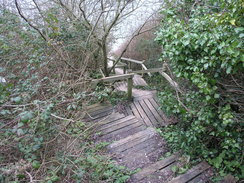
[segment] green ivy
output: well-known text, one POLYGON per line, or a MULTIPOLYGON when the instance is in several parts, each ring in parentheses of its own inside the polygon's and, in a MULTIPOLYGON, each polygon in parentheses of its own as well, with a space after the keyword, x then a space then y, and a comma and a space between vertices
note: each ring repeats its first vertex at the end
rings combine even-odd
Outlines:
POLYGON ((169 114, 178 116, 180 123, 175 126, 171 126, 165 129, 163 135, 170 143, 174 148, 183 150, 193 157, 200 157, 204 158, 212 165, 217 168, 222 175, 229 173, 243 179, 243 126, 240 120, 236 117, 237 113, 230 104, 234 96, 227 95, 222 85, 226 80, 230 80, 230 77, 237 78, 241 81, 243 80, 244 62, 244 31, 243 12, 244 5, 242 0, 235 0, 223 1, 221 0, 216 2, 212 1, 201 3, 183 15, 179 13, 179 9, 183 7, 187 8, 192 7, 184 1, 176 8, 170 8, 163 10, 164 20, 156 40, 162 45, 163 50, 161 59, 168 62, 174 74, 181 81, 186 81, 181 84, 184 88, 184 93, 177 98, 174 90, 167 88, 158 94, 163 105, 163 109, 169 114))

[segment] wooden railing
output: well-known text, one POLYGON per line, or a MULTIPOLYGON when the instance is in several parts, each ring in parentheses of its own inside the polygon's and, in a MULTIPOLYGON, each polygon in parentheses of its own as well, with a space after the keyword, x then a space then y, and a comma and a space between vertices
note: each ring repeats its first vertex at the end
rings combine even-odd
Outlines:
MULTIPOLYGON (((128 67, 131 71, 132 67, 132 63, 133 63, 141 65, 142 70, 148 71, 147 70, 149 69, 145 66, 144 62, 146 61, 144 60, 141 61, 128 58, 123 57, 122 56, 121 61, 126 61, 128 63, 128 67)), ((143 73, 148 73, 148 74, 151 78, 151 73, 149 72, 145 72, 143 73)))
POLYGON ((98 83, 103 82, 110 82, 124 80, 128 79, 127 80, 127 88, 128 100, 132 100, 133 99, 132 96, 133 81, 134 73, 130 73, 130 74, 117 75, 108 77, 104 77, 99 79, 96 79, 92 80, 93 87, 94 85, 95 87, 98 83))
MULTIPOLYGON (((114 74, 115 72, 115 68, 121 68, 123 69, 123 73, 122 75, 118 75, 106 77, 105 76, 103 73, 102 69, 100 69, 101 75, 102 73, 103 78, 99 79, 92 80, 93 84, 96 85, 100 82, 110 82, 123 80, 127 80, 127 86, 128 100, 132 100, 132 94, 133 82, 133 78, 135 74, 143 74, 147 73, 150 77, 152 72, 159 72, 170 84, 174 89, 181 93, 182 93, 177 83, 171 79, 171 78, 168 74, 164 72, 165 70, 165 63, 162 68, 156 68, 148 69, 144 64, 145 61, 141 61, 123 57, 122 56, 121 61, 125 61, 129 64, 122 63, 124 62, 119 62, 114 68, 114 74), (131 68, 131 63, 134 63, 139 64, 142 66, 142 70, 132 71, 131 68), (126 73, 126 69, 129 68, 127 71, 127 75, 126 73)), ((113 65, 115 61, 114 59, 108 58, 109 60, 113 61, 113 65)))
POLYGON ((148 74, 151 78, 151 73, 154 72, 159 72, 159 74, 163 76, 170 84, 174 89, 181 93, 182 93, 182 92, 178 84, 174 81, 172 79, 168 74, 164 72, 165 70, 165 68, 167 64, 164 64, 162 68, 158 68, 148 69, 144 64, 145 61, 140 61, 128 58, 121 57, 122 62, 123 60, 129 62, 129 69, 128 73, 141 74, 148 73, 148 74), (131 62, 132 63, 140 64, 142 66, 142 70, 134 71, 131 70, 131 62))

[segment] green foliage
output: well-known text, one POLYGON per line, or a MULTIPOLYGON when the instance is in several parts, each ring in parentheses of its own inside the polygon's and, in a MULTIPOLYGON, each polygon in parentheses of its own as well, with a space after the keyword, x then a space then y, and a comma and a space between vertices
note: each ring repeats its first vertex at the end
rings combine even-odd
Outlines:
MULTIPOLYGON (((44 183, 65 182, 88 182, 86 181, 100 182, 104 181, 121 183, 126 181, 130 172, 123 167, 115 165, 103 152, 106 143, 96 144, 90 136, 90 126, 82 121, 82 109, 91 99, 92 94, 84 92, 85 88, 78 89, 77 91, 66 84, 66 80, 70 81, 75 78, 76 73, 68 67, 52 48, 62 49, 72 57, 68 60, 70 64, 78 63, 83 66, 81 60, 84 40, 88 34, 84 30, 82 24, 77 22, 74 27, 58 15, 57 9, 51 9, 47 8, 47 13, 44 15, 48 26, 46 32, 51 39, 51 42, 46 42, 34 31, 16 15, 4 9, 0 6, 0 75, 7 79, 7 83, 0 83, 0 165, 0 182, 30 182, 30 176, 25 172, 29 172, 34 179, 44 183)), ((101 101, 105 94, 98 97, 101 101)))
POLYGON ((108 101, 113 105, 115 105, 122 102, 127 100, 128 98, 128 97, 127 93, 122 91, 118 91, 114 92, 110 87, 108 87, 102 83, 98 85, 97 86, 94 92, 93 91, 94 96, 91 102, 91 103, 95 103, 99 102, 108 101))
POLYGON ((178 10, 184 7, 186 8, 193 7, 184 1, 178 8, 170 8, 163 11, 165 19, 161 29, 158 33, 157 39, 163 48, 162 59, 168 61, 174 74, 182 81, 185 88, 184 93, 180 98, 175 97, 175 91, 169 88, 165 88, 159 95, 161 101, 164 109, 168 114, 176 115, 181 120, 177 126, 170 126, 165 129, 164 137, 172 144, 173 148, 182 149, 193 157, 202 157, 219 170, 221 174, 230 173, 240 178, 243 178, 243 161, 239 161, 243 158, 243 126, 241 122, 243 118, 243 111, 239 110, 243 107, 240 103, 244 101, 243 96, 231 93, 229 89, 241 90, 243 86, 244 56, 244 46, 243 35, 244 31, 243 12, 243 2, 239 0, 221 1, 215 2, 210 2, 202 4, 188 11, 184 15, 180 14, 178 10), (234 79, 236 85, 229 85, 234 79))

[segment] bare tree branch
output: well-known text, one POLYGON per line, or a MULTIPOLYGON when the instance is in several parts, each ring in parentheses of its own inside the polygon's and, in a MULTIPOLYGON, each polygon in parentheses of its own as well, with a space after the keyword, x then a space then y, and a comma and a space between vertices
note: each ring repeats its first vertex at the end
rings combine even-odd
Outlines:
POLYGON ((17 0, 15 0, 15 5, 17 9, 19 14, 29 25, 31 27, 37 31, 46 42, 47 40, 47 39, 45 35, 40 31, 42 30, 40 30, 27 19, 22 12, 17 0))

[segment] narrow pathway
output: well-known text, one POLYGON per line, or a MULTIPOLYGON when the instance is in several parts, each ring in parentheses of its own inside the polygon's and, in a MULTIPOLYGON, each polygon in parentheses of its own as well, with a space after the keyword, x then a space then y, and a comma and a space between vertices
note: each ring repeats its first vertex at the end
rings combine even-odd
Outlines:
MULTIPOLYGON (((184 174, 177 176, 175 174, 172 170, 173 167, 182 167, 183 163, 179 153, 170 156, 166 158, 161 159, 169 150, 165 141, 156 131, 155 128, 162 127, 167 125, 167 119, 163 112, 160 109, 155 95, 155 91, 147 91, 139 89, 133 89, 133 101, 123 106, 123 110, 114 107, 110 104, 98 104, 91 106, 87 109, 89 116, 87 116, 86 120, 95 122, 99 121, 97 124, 96 131, 100 134, 97 138, 98 141, 105 141, 111 143, 107 147, 108 152, 118 164, 126 167, 131 170, 140 170, 127 181, 130 183, 161 183, 165 182, 176 183, 184 183, 188 182, 192 183, 203 182, 208 182, 211 172, 211 168, 206 162, 202 162, 193 167, 184 174)), ((146 85, 146 82, 139 75, 133 78, 134 85, 146 85)), ((120 91, 126 91, 126 86, 125 82, 116 83, 116 89, 120 91)))

